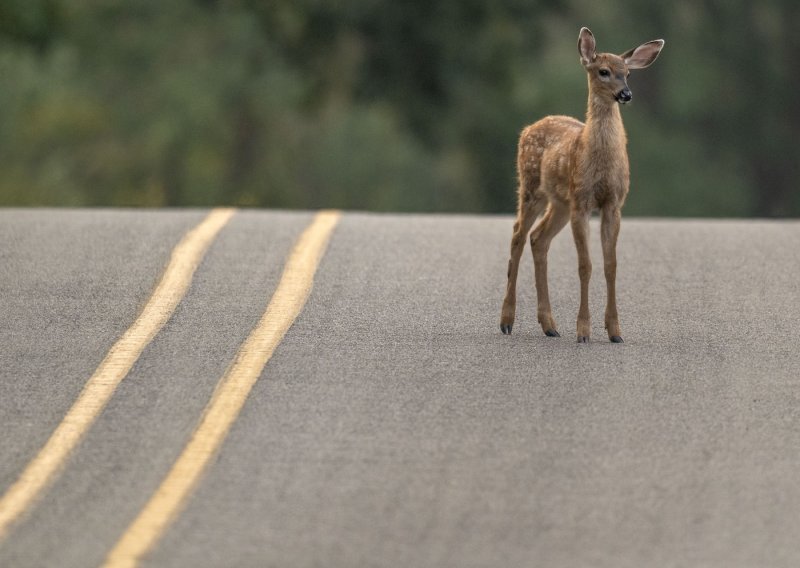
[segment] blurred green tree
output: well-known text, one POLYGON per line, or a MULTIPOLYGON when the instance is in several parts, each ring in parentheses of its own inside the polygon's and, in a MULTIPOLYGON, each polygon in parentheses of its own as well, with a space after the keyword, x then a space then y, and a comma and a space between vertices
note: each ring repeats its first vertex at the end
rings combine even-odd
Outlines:
POLYGON ((665 37, 666 52, 647 74, 630 78, 636 104, 624 111, 630 142, 632 185, 626 214, 721 216, 794 216, 800 214, 800 198, 793 188, 800 157, 793 139, 800 117, 793 97, 800 86, 791 59, 800 38, 793 30, 800 8, 788 0, 762 1, 680 0, 667 4, 628 0, 611 0, 600 7, 586 0, 443 0, 435 2, 280 0, 82 0, 3 0, 0 11, 0 204, 171 206, 227 204, 293 208, 336 207, 365 210, 511 212, 515 205, 515 161, 517 133, 526 125, 547 114, 584 115, 587 82, 574 51, 578 28, 586 24, 594 30, 602 50, 620 52, 647 39, 665 37))

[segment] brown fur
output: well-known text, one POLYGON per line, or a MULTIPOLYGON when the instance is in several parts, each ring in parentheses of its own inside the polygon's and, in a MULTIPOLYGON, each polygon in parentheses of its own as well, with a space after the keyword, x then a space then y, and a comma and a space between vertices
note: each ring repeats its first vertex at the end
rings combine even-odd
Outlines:
POLYGON ((620 228, 621 210, 629 189, 629 167, 626 147, 627 141, 618 101, 631 100, 626 80, 630 69, 644 69, 654 61, 663 46, 663 40, 648 42, 620 56, 606 53, 596 54, 594 37, 587 28, 582 28, 578 43, 582 63, 588 75, 589 96, 586 123, 564 116, 549 116, 523 129, 519 140, 517 166, 519 182, 518 211, 511 243, 507 288, 501 315, 501 331, 511 333, 515 315, 517 272, 526 237, 529 233, 534 258, 538 320, 547 336, 559 336, 550 305, 547 278, 547 255, 552 238, 570 221, 578 255, 581 296, 577 324, 578 342, 588 342, 590 334, 590 317, 588 303, 588 287, 592 269, 588 246, 588 222, 592 211, 599 210, 601 215, 601 238, 608 295, 604 324, 613 343, 622 341, 616 303, 616 243, 620 228))

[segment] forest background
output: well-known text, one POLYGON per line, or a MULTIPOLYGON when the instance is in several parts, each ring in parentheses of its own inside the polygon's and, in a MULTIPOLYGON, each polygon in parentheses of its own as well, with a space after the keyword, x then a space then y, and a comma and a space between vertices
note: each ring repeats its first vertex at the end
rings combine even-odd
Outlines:
POLYGON ((586 76, 578 62, 576 43, 581 25, 593 29, 600 50, 620 53, 647 40, 665 38, 667 47, 652 68, 631 74, 634 103, 624 109, 633 181, 625 215, 775 217, 800 216, 800 195, 794 187, 799 174, 800 76, 796 57, 800 52, 800 3, 787 0, 678 0, 670 2, 607 0, 441 0, 433 1, 341 0, 0 0, 0 206, 191 206, 230 205, 281 208, 339 208, 365 210, 510 213, 515 209, 515 145, 521 128, 547 114, 586 115, 586 76))

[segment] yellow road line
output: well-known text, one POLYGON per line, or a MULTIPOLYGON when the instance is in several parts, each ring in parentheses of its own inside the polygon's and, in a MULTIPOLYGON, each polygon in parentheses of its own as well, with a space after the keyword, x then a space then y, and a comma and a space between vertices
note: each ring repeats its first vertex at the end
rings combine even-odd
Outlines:
POLYGON ((29 463, 18 479, 0 499, 0 542, 6 537, 12 524, 28 509, 48 486, 84 435, 92 425, 144 349, 169 319, 190 285, 194 273, 214 238, 234 213, 234 209, 215 209, 199 224, 186 234, 173 251, 170 260, 160 281, 136 321, 111 348, 83 389, 78 398, 37 456, 29 463))
POLYGON ((108 555, 104 566, 108 568, 132 567, 155 546, 167 528, 180 512, 208 463, 220 447, 254 385, 277 346, 303 308, 312 287, 315 272, 341 214, 334 211, 325 211, 317 214, 314 220, 299 238, 287 261, 280 282, 260 321, 242 345, 231 365, 221 379, 190 440, 157 490, 108 555))

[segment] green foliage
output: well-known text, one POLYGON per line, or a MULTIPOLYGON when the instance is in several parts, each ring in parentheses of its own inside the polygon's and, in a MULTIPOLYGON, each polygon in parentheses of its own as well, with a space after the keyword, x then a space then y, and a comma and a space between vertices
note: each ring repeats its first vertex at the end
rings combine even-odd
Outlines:
POLYGON ((587 0, 442 0, 435 2, 280 0, 81 0, 5 0, 0 6, 0 205, 206 206, 216 204, 294 208, 336 207, 363 210, 508 212, 514 209, 516 139, 522 127, 547 114, 584 115, 587 83, 576 57, 576 34, 582 24, 593 28, 601 50, 621 52, 651 38, 665 37, 666 51, 652 68, 630 78, 636 104, 623 110, 630 141, 632 189, 625 211, 627 215, 786 216, 800 214, 800 197, 792 188, 800 158, 793 136, 800 119, 794 93, 800 92, 792 58, 800 38, 792 29, 800 10, 787 0, 742 1, 680 0, 670 3, 614 0, 598 5, 587 0))

